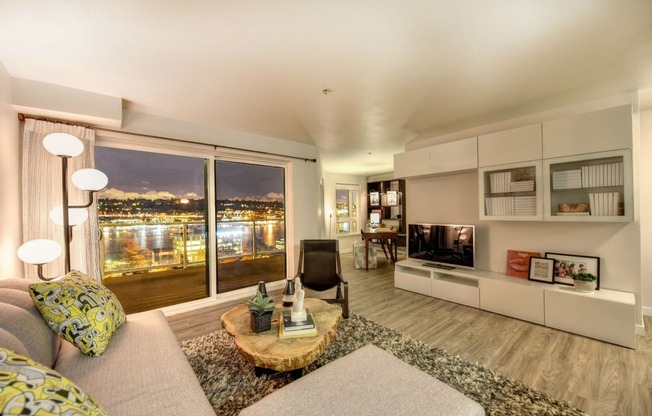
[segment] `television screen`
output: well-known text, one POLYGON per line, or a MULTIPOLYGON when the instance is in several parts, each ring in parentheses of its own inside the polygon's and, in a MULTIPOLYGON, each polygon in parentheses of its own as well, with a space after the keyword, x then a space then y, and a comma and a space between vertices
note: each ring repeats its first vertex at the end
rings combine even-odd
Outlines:
POLYGON ((471 269, 475 268, 474 246, 475 230, 474 226, 470 225, 426 224, 408 224, 408 256, 413 259, 424 260, 425 265, 441 266, 445 268, 463 267, 471 269))

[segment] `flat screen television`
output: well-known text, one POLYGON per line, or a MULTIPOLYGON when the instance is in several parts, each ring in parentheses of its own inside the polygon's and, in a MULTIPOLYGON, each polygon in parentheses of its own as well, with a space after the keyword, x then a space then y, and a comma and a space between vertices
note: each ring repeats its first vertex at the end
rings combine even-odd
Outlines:
POLYGON ((423 260, 425 265, 450 269, 457 267, 475 269, 475 227, 471 225, 427 224, 408 224, 408 257, 412 259, 423 260))

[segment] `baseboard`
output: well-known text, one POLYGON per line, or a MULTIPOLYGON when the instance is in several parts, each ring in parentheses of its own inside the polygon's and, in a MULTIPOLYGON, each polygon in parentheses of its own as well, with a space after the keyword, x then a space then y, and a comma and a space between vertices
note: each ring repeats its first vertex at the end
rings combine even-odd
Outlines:
POLYGON ((636 325, 635 333, 639 336, 645 336, 645 327, 644 323, 640 325, 636 325))
POLYGON ((643 306, 642 309, 642 314, 645 316, 652 316, 652 307, 647 307, 643 306))

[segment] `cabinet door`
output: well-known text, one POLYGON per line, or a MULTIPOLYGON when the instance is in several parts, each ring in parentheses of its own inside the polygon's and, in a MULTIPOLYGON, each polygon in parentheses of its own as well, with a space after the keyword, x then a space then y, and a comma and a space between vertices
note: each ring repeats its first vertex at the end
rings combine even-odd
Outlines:
POLYGON ((417 149, 394 155, 394 178, 405 178, 422 176, 430 173, 430 152, 428 147, 424 149, 417 149))
POLYGON ((479 212, 481 220, 503 220, 530 221, 543 220, 542 186, 541 161, 532 161, 479 169, 479 212))
POLYGON ((524 283, 517 283, 506 280, 488 279, 482 279, 480 282, 480 308, 484 310, 509 316, 535 323, 544 325, 544 291, 541 285, 536 285, 524 283))
POLYGON ((550 221, 627 222, 633 220, 632 163, 631 149, 614 151, 544 160, 544 219, 550 221))
POLYGON ((636 317, 634 295, 609 291, 598 294, 583 294, 569 290, 566 291, 555 289, 545 291, 545 326, 559 329, 631 348, 636 348, 636 317))
POLYGON ((626 105, 543 123, 543 159, 621 149, 632 149, 632 109, 631 105, 626 105))
POLYGON ((472 138, 436 145, 430 147, 430 173, 433 174, 453 172, 459 172, 478 168, 477 151, 477 137, 472 138))
POLYGON ((478 161, 480 167, 499 165, 542 159, 542 148, 541 123, 480 136, 478 138, 478 161))

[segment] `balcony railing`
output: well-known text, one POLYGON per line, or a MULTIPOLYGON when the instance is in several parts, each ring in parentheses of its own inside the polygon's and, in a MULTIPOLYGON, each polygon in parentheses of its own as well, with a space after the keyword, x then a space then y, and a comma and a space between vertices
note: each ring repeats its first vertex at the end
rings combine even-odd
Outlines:
MULTIPOLYGON (((142 223, 104 223, 100 225, 102 232, 102 250, 105 277, 149 271, 158 271, 206 265, 206 226, 204 222, 142 223)), ((218 261, 225 262, 262 258, 285 253, 285 232, 283 220, 254 220, 248 221, 218 222, 217 227, 217 239, 218 261)))

